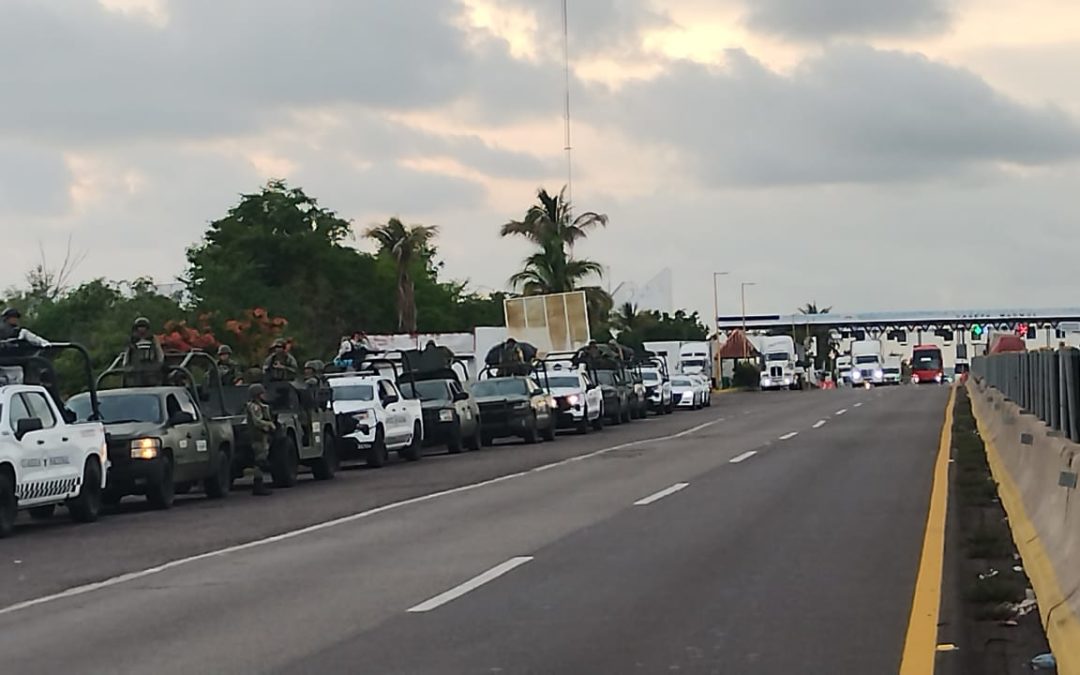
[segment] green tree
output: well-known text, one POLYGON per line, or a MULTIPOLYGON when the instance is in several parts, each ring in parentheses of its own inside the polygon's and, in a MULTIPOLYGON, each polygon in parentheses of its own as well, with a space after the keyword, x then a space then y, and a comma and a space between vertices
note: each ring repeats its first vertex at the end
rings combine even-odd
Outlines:
POLYGON ((417 332, 417 308, 412 270, 417 263, 431 257, 431 242, 437 234, 438 230, 437 226, 412 225, 406 226, 400 219, 393 217, 385 224, 371 227, 366 230, 365 236, 377 242, 379 246, 379 255, 392 259, 395 265, 396 283, 397 329, 403 331, 413 333, 417 332))
MULTIPOLYGON (((822 370, 827 368, 831 353, 831 327, 823 325, 804 326, 801 331, 793 331, 796 342, 805 342, 807 337, 812 338, 815 345, 815 353, 814 364, 817 369, 822 370)), ((811 302, 798 309, 800 314, 807 316, 816 316, 830 313, 831 307, 819 308, 815 302, 811 302)))

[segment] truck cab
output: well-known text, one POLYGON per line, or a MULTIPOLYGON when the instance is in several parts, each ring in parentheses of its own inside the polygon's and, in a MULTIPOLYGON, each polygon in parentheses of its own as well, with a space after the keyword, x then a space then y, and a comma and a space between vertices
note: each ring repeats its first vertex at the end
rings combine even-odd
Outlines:
POLYGON ((539 379, 540 384, 555 400, 557 427, 573 429, 580 434, 586 434, 590 429, 599 430, 603 428, 603 396, 599 386, 591 380, 584 365, 576 365, 571 361, 573 355, 551 354, 543 362, 546 372, 545 376, 539 379))
POLYGON ((378 468, 387 464, 391 450, 407 461, 417 461, 423 457, 424 428, 423 405, 421 399, 404 397, 394 378, 372 367, 359 371, 330 375, 329 382, 332 393, 332 404, 339 431, 339 447, 344 459, 363 459, 369 467, 378 468))
POLYGON ((881 343, 877 340, 859 340, 853 342, 851 346, 851 356, 852 360, 851 379, 853 385, 869 387, 884 384, 884 360, 881 343))
POLYGON ((799 389, 803 388, 803 371, 798 362, 794 340, 789 336, 774 336, 764 338, 761 347, 764 363, 762 372, 760 376, 760 386, 762 390, 799 389))
POLYGON ((76 345, 56 344, 44 349, 28 351, 20 344, 0 343, 0 539, 14 533, 18 512, 25 510, 35 519, 51 518, 57 506, 65 506, 72 519, 78 522, 92 522, 98 518, 102 503, 102 492, 108 479, 109 467, 105 430, 101 422, 86 350, 76 345), (62 405, 54 387, 46 387, 41 383, 56 381, 50 357, 63 349, 73 349, 83 356, 88 389, 88 411, 83 421, 75 421, 71 410, 62 405))
POLYGON ((712 360, 710 342, 687 342, 682 344, 679 350, 678 372, 690 375, 701 374, 711 381, 712 377, 712 360))

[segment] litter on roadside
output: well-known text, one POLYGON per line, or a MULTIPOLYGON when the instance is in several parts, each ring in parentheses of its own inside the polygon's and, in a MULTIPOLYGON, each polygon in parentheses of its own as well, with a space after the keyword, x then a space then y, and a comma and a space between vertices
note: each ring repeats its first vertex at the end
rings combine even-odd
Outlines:
POLYGON ((1047 670, 1056 669, 1056 660, 1052 653, 1045 653, 1034 657, 1031 661, 1032 670, 1047 670))

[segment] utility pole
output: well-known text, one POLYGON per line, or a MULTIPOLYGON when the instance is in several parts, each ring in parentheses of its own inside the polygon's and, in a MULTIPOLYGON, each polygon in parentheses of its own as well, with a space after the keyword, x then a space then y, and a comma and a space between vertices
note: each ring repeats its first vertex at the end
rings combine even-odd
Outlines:
POLYGON ((564 55, 565 127, 565 138, 564 149, 566 153, 567 171, 567 200, 571 205, 573 202, 573 191, 572 184, 573 176, 571 130, 571 105, 570 82, 568 12, 568 0, 562 0, 563 39, 564 55))
POLYGON ((749 286, 755 286, 757 282, 741 282, 742 326, 744 342, 744 359, 748 358, 747 349, 747 338, 746 334, 747 328, 746 303, 746 288, 749 286))

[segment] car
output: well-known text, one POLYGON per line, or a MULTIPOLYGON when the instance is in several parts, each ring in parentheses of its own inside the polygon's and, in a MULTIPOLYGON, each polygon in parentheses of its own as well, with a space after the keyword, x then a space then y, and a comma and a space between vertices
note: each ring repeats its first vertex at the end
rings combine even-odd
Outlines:
POLYGON ((34 519, 52 518, 57 506, 65 506, 72 519, 78 522, 92 522, 98 519, 110 466, 104 426, 99 421, 97 400, 91 376, 87 378, 89 410, 85 420, 80 422, 72 411, 58 404, 59 397, 55 390, 30 382, 56 381, 49 357, 69 349, 78 352, 83 358, 89 375, 89 357, 81 346, 70 344, 54 344, 38 353, 36 349, 28 353, 20 343, 0 344, 0 538, 9 536, 14 532, 18 511, 27 510, 34 519))
MULTIPOLYGON (((196 380, 190 366, 201 356, 209 371, 216 374, 213 359, 203 352, 166 355, 167 381, 179 381, 185 384, 100 389, 97 394, 101 415, 108 437, 108 449, 111 468, 103 497, 105 505, 116 505, 127 495, 142 495, 155 510, 172 508, 176 494, 186 492, 198 482, 209 499, 220 499, 228 496, 232 485, 232 464, 235 420, 224 408, 223 397, 215 397, 216 405, 202 408, 204 394, 193 384, 196 380)), ((83 420, 93 411, 88 392, 71 397, 67 405, 83 420)), ((123 378, 125 370, 109 368, 98 377, 98 386, 115 377, 123 378)))
POLYGON ((471 386, 471 392, 479 407, 482 429, 482 443, 486 446, 491 446, 496 438, 519 437, 529 444, 534 444, 541 438, 554 441, 557 421, 556 406, 551 395, 542 388, 532 376, 520 375, 490 376, 494 371, 486 369, 481 378, 471 386))
POLYGON ((708 378, 701 374, 694 374, 689 376, 697 387, 700 398, 700 406, 707 407, 711 406, 711 383, 708 378))
POLYGON ((363 459, 369 467, 378 468, 388 463, 390 450, 396 452, 402 460, 415 461, 421 460, 424 437, 423 410, 422 401, 404 397, 392 377, 372 369, 364 371, 340 373, 327 375, 332 395, 332 409, 337 418, 339 433, 339 448, 343 459, 363 459))
POLYGON ((673 410, 671 382, 666 370, 666 363, 663 359, 657 358, 641 368, 641 377, 646 389, 647 405, 648 409, 658 415, 670 414, 673 410))
POLYGON ((425 446, 445 445, 450 454, 458 454, 466 447, 471 450, 479 450, 482 438, 479 407, 475 400, 456 377, 433 377, 429 374, 424 374, 425 379, 404 379, 398 381, 399 389, 406 398, 419 400, 421 404, 425 446))
POLYGON ((555 402, 558 427, 573 429, 580 434, 586 434, 591 429, 599 431, 604 427, 603 395, 599 387, 590 380, 584 368, 573 367, 570 363, 555 362, 545 377, 539 379, 540 384, 549 392, 555 402))
POLYGON ((684 409, 688 408, 694 410, 700 409, 703 404, 701 398, 700 388, 699 384, 695 382, 691 376, 683 374, 678 374, 673 377, 671 381, 672 389, 672 395, 674 406, 678 409, 684 409))
POLYGON ((591 372, 601 390, 604 410, 607 424, 619 425, 632 420, 631 409, 632 386, 625 377, 624 373, 621 369, 609 368, 599 368, 591 372))

